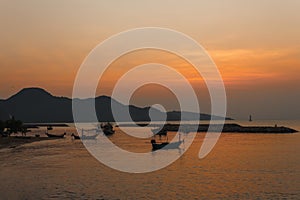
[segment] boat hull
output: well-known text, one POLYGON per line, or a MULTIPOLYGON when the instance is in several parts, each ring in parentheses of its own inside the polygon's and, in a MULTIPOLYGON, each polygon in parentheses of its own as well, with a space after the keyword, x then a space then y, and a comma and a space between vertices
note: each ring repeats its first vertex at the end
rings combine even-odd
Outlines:
POLYGON ((152 143, 152 149, 153 151, 161 149, 169 144, 168 142, 163 142, 165 143, 152 143))
POLYGON ((46 135, 50 138, 64 138, 65 134, 59 135, 52 134, 46 133, 46 135))
POLYGON ((103 133, 106 135, 111 135, 115 133, 115 131, 113 130, 103 130, 103 133))
POLYGON ((183 141, 179 141, 171 143, 167 142, 160 143, 152 142, 151 140, 152 148, 153 151, 158 150, 163 148, 166 149, 175 149, 179 148, 180 144, 181 145, 183 141))

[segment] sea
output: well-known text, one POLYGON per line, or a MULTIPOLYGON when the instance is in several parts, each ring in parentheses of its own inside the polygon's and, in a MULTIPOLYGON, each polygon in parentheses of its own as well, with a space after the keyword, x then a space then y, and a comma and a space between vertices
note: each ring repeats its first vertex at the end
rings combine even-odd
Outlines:
MULTIPOLYGON (((132 173, 124 172, 113 169, 97 160, 86 148, 81 141, 72 139, 71 133, 77 133, 72 123, 70 127, 54 127, 53 132, 59 134, 64 132, 68 133, 64 139, 47 140, 24 144, 13 148, 0 148, 0 199, 105 199, 109 200, 118 199, 232 199, 300 199, 300 133, 288 134, 254 134, 222 133, 214 148, 207 156, 201 159, 198 156, 199 150, 205 137, 205 133, 197 133, 190 147, 173 163, 161 169, 145 173, 132 173)), ((150 138, 137 139, 125 134, 120 127, 115 127, 116 133, 108 138, 120 148, 134 152, 151 152, 150 138)), ((227 123, 237 123, 241 125, 249 125, 286 126, 300 131, 300 120, 287 121, 273 120, 263 121, 231 121, 227 123)), ((39 134, 44 138, 45 127, 31 131, 33 135, 39 134)), ((178 153, 179 149, 172 149, 167 151, 178 153)), ((169 138, 175 137, 175 133, 170 133, 169 138)), ((188 141, 190 135, 185 135, 188 141)), ((131 127, 133 132, 135 127, 131 127)))

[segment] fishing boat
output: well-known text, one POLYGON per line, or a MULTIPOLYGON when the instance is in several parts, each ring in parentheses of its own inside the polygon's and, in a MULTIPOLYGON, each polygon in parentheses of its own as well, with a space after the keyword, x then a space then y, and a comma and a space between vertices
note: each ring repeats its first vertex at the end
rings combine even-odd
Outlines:
POLYGON ((184 141, 179 141, 170 143, 168 142, 156 143, 156 140, 154 139, 151 140, 152 147, 152 151, 155 151, 161 149, 165 147, 165 149, 175 149, 179 148, 179 147, 183 142, 184 141))
POLYGON ((59 135, 55 134, 51 134, 47 132, 45 134, 50 138, 65 138, 63 137, 67 134, 65 133, 59 135))
POLYGON ((169 144, 169 142, 156 143, 156 141, 157 140, 153 139, 151 141, 152 146, 152 150, 154 151, 162 148, 169 144))
POLYGON ((71 137, 73 137, 73 139, 80 139, 80 136, 76 135, 73 133, 72 132, 71 137))
POLYGON ((65 138, 63 137, 67 134, 66 133, 65 131, 63 134, 55 134, 49 133, 49 130, 53 130, 53 128, 50 124, 49 126, 47 126, 45 134, 50 138, 65 138))
POLYGON ((179 137, 177 142, 168 143, 170 142, 168 142, 168 138, 167 136, 167 140, 166 142, 158 143, 157 143, 155 139, 152 139, 151 142, 152 147, 152 151, 155 151, 163 148, 166 149, 178 149, 180 145, 184 142, 184 138, 182 141, 181 136, 181 135, 179 132, 179 137))
POLYGON ((108 123, 102 123, 100 126, 100 127, 102 130, 104 134, 108 136, 109 135, 111 135, 115 133, 115 130, 113 130, 113 127, 111 123, 107 122, 108 123))

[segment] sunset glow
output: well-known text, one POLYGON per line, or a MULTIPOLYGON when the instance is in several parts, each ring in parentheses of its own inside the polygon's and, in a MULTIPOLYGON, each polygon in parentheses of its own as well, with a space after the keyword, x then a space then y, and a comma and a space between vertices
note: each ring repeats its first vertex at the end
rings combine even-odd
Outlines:
MULTIPOLYGON (((152 3, 140 2, 121 3, 116 1, 105 2, 97 1, 91 6, 79 1, 72 1, 72 9, 64 2, 50 2, 38 3, 34 1, 20 2, 2 1, 0 8, 0 17, 2 28, 0 41, 1 45, 0 63, 1 67, 0 92, 0 98, 5 99, 17 92, 24 87, 41 87, 58 96, 66 96, 71 97, 73 84, 77 71, 84 59, 95 46, 112 35, 130 28, 145 26, 154 26, 170 28, 185 33, 201 44, 209 53, 218 67, 227 89, 229 114, 241 118, 245 118, 249 112, 254 112, 260 118, 271 116, 297 118, 300 113, 293 111, 291 116, 285 104, 296 105, 300 97, 299 93, 300 55, 299 25, 300 17, 299 11, 300 5, 299 1, 288 1, 283 4, 279 1, 274 1, 272 7, 266 2, 255 1, 248 5, 244 3, 233 1, 229 1, 223 4, 214 2, 208 2, 204 5, 196 1, 191 1, 188 5, 180 3, 152 1, 152 3), (268 106, 267 102, 276 98, 280 96, 281 101, 276 104, 277 109, 267 114, 260 113, 259 108, 268 106), (248 101, 257 103, 255 107, 249 106, 254 111, 238 109, 246 102, 246 95, 248 101), (260 94, 264 101, 260 101, 250 94, 260 94), (172 14, 181 12, 180 18, 172 14), (135 10, 130 9, 134 4, 135 10)), ((105 88, 99 89, 97 95, 109 95, 115 81, 127 70, 137 65, 149 62, 156 62, 171 66, 186 76, 194 88, 198 88, 198 97, 209 99, 203 80, 187 62, 169 53, 154 51, 134 52, 115 61, 103 79, 105 88)), ((145 89, 144 94, 153 94, 153 90, 145 89)))

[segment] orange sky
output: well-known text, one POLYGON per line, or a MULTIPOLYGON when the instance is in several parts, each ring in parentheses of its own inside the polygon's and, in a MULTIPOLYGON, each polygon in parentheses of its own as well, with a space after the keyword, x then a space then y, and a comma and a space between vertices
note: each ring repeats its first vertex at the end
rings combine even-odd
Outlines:
MULTIPOLYGON (((299 109, 300 95, 299 88, 300 84, 300 1, 242 1, 185 1, 180 2, 170 1, 87 1, 14 1, 2 0, 0 4, 1 35, 0 40, 0 70, 1 74, 0 85, 0 98, 6 98, 15 93, 24 87, 41 87, 58 96, 71 96, 74 78, 80 65, 89 52, 99 43, 114 34, 132 28, 148 26, 156 26, 174 29, 190 36, 200 43, 212 57, 219 68, 225 83, 228 99, 228 115, 240 119, 246 118, 250 113, 257 118, 299 119, 300 113, 299 109)), ((198 97, 203 99, 204 111, 209 111, 209 101, 205 86, 183 61, 170 55, 161 56, 156 52, 139 52, 115 62, 115 70, 139 63, 154 60, 168 64, 183 71, 190 79, 194 86, 198 91, 198 97)), ((137 93, 134 102, 140 105, 147 104, 146 91, 150 91, 149 87, 137 93)), ((107 94, 107 90, 100 90, 99 94, 107 94)), ((162 103, 168 101, 160 96, 162 103)), ((171 109, 173 104, 166 106, 171 109)))

